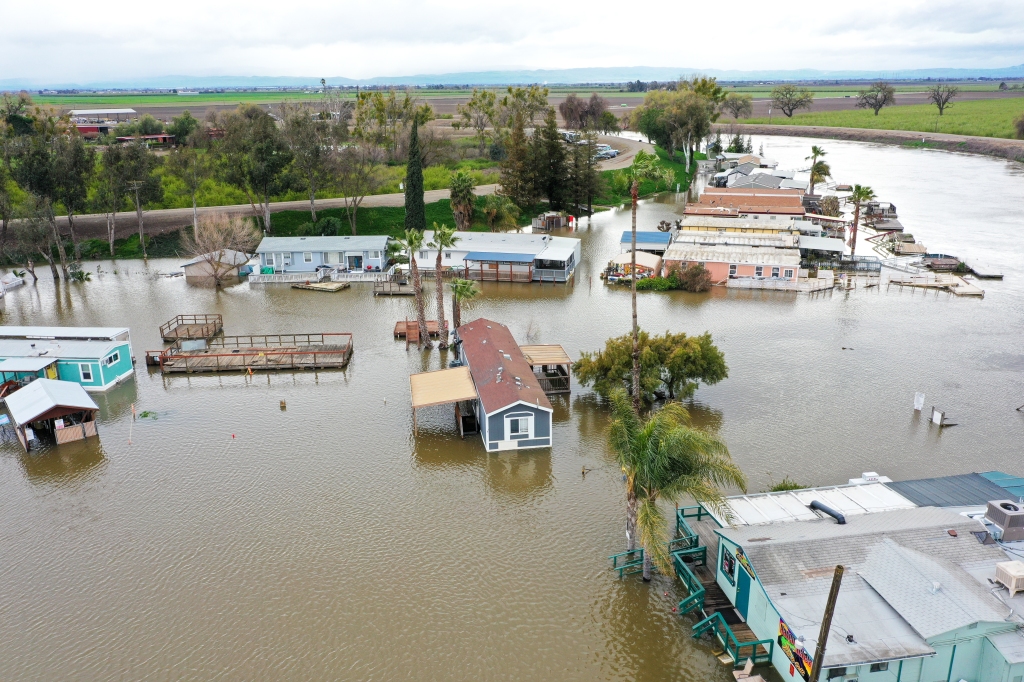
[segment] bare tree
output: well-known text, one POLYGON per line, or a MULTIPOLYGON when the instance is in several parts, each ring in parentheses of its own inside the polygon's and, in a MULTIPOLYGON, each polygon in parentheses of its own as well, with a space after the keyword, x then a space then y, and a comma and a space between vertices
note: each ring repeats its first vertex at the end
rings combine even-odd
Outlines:
POLYGON ((960 92, 958 87, 939 84, 928 89, 928 99, 938 107, 940 117, 943 114, 945 109, 952 105, 952 100, 959 96, 960 92))
POLYGON ((357 211, 365 197, 379 189, 384 182, 384 176, 381 165, 382 152, 379 147, 367 144, 357 144, 346 147, 338 154, 336 183, 343 196, 344 207, 353 235, 357 234, 357 211))
POLYGON ((860 91, 858 95, 857 108, 871 108, 877 117, 881 108, 895 103, 895 89, 890 85, 883 81, 878 81, 869 88, 865 90, 860 91))
POLYGON ((203 216, 199 221, 197 230, 192 235, 185 233, 182 238, 182 245, 189 255, 205 264, 207 275, 216 286, 220 286, 230 272, 250 257, 261 238, 259 231, 244 217, 236 215, 215 214, 203 216))

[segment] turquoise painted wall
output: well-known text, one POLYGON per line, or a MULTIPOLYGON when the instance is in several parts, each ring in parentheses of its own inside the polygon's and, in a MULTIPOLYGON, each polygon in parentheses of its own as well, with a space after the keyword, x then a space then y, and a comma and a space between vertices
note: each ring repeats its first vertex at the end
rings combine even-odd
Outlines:
POLYGON ((58 370, 58 379, 78 383, 84 387, 95 386, 103 386, 102 379, 100 372, 99 362, 95 360, 88 360, 60 359, 57 364, 58 370), (91 368, 92 380, 88 381, 84 380, 80 365, 87 365, 91 368))
POLYGON ((125 343, 113 352, 102 358, 100 363, 102 367, 103 379, 103 386, 115 380, 120 376, 133 369, 129 344, 125 343), (117 353, 117 361, 108 365, 109 359, 113 357, 115 352, 117 353))

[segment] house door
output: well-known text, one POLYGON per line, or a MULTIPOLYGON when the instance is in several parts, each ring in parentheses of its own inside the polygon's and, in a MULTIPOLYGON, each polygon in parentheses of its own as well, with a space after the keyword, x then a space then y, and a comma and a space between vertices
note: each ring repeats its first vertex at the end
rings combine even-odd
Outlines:
POLYGON ((349 269, 357 270, 362 268, 362 256, 348 256, 348 265, 349 269))
POLYGON ((745 621, 747 617, 750 590, 750 576, 741 565, 737 571, 736 608, 745 621))

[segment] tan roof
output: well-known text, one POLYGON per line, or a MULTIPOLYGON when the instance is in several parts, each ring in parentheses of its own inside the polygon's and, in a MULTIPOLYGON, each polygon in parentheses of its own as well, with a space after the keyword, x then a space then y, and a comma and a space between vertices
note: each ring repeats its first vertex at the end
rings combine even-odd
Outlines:
POLYGON ((674 243, 665 254, 665 262, 716 262, 741 265, 746 264, 797 267, 800 262, 800 254, 798 249, 778 248, 770 248, 750 246, 717 245, 709 246, 681 243, 674 243))
MULTIPOLYGON (((654 254, 648 252, 638 251, 636 254, 636 265, 654 270, 659 270, 661 266, 662 258, 654 254)), ((623 265, 630 264, 632 259, 632 252, 626 252, 618 255, 611 261, 618 265, 623 265)))
POLYGON ((540 365, 551 365, 572 364, 572 361, 564 350, 562 346, 555 344, 547 345, 531 345, 521 346, 520 349, 527 361, 531 366, 540 365))
POLYGON ((410 381, 412 397, 412 405, 414 409, 424 407, 476 399, 478 395, 470 371, 468 367, 459 367, 439 371, 416 374, 410 376, 410 381))
POLYGON ((701 196, 722 195, 745 196, 802 196, 804 192, 798 189, 751 188, 722 188, 708 187, 703 191, 701 196))

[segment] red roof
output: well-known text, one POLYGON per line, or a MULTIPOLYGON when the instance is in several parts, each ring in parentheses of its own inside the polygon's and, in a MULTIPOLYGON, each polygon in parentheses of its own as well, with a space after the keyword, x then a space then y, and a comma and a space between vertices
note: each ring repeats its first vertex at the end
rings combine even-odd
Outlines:
POLYGON ((457 328, 458 335, 485 413, 492 414, 521 401, 552 412, 551 404, 536 379, 530 366, 508 328, 502 324, 481 318, 457 328))

